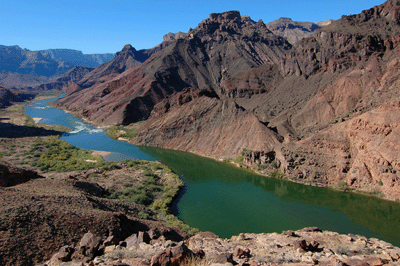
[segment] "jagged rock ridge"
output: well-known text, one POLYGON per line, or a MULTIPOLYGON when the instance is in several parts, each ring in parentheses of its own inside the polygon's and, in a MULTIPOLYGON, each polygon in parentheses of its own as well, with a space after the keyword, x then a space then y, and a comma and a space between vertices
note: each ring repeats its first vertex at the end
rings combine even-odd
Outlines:
POLYGON ((270 32, 262 21, 255 24, 241 19, 240 13, 236 11, 219 14, 211 14, 210 18, 202 21, 199 26, 175 41, 148 60, 138 68, 131 69, 113 79, 78 92, 72 92, 63 99, 59 101, 58 105, 81 114, 97 123, 119 123, 128 124, 148 117, 154 105, 173 93, 190 87, 214 91, 218 94, 223 95, 222 82, 239 72, 267 63, 277 63, 285 50, 291 47, 288 42, 270 32))

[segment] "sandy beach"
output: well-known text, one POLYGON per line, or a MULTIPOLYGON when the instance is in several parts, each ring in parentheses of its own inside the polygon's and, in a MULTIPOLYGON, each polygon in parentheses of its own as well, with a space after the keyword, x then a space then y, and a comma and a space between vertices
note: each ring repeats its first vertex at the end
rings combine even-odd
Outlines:
POLYGON ((39 123, 42 119, 43 118, 39 118, 35 117, 36 118, 31 118, 33 119, 35 123, 39 123))
POLYGON ((94 156, 106 156, 110 154, 111 154, 111 152, 103 151, 93 151, 92 154, 94 156))

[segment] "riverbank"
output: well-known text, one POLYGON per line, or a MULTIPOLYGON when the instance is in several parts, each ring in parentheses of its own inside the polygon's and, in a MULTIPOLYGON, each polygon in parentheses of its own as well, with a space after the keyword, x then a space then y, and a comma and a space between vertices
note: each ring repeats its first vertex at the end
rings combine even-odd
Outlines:
POLYGON ((97 156, 111 154, 103 151, 88 151, 80 149, 58 139, 65 132, 56 130, 59 126, 54 127, 40 123, 34 123, 32 119, 24 113, 23 104, 19 104, 0 111, 0 189, 2 194, 0 207, 0 231, 5 233, 0 234, 0 265, 33 265, 46 259, 63 243, 76 239, 82 231, 90 228, 94 232, 99 232, 106 237, 108 233, 107 225, 115 231, 128 230, 121 235, 133 232, 126 223, 142 224, 142 228, 151 228, 166 232, 166 238, 171 239, 168 234, 174 234, 173 240, 180 235, 181 239, 188 235, 180 227, 193 233, 198 232, 170 214, 169 207, 183 185, 182 180, 167 167, 158 162, 135 161, 131 160, 124 163, 105 162, 97 156), (115 225, 114 216, 116 212, 122 213, 122 221, 115 225), (44 240, 51 238, 50 242, 44 240))
MULTIPOLYGON (((73 126, 75 133, 63 135, 63 139, 69 142, 73 145, 92 150, 103 150, 114 151, 112 157, 118 160, 125 160, 124 155, 132 155, 137 158, 150 157, 150 160, 159 160, 170 166, 174 171, 180 175, 187 185, 174 203, 173 208, 174 213, 187 223, 204 231, 212 231, 224 237, 228 237, 243 232, 279 232, 283 230, 296 229, 311 225, 318 226, 323 229, 345 233, 353 232, 370 237, 376 237, 398 245, 400 237, 398 228, 399 224, 387 218, 398 212, 399 206, 370 197, 364 197, 349 193, 340 193, 325 189, 298 185, 292 182, 262 177, 247 170, 243 171, 235 167, 231 167, 229 163, 222 163, 188 153, 149 147, 138 147, 122 142, 112 140, 103 133, 60 110, 49 108, 43 109, 28 108, 30 114, 43 113, 44 118, 46 112, 50 114, 48 120, 55 124, 67 122, 73 126), (52 119, 56 113, 57 120, 52 119)), ((39 107, 47 104, 39 103, 39 107)))
POLYGON ((74 244, 89 230, 104 239, 112 235, 117 243, 139 230, 155 230, 169 240, 179 241, 190 235, 176 226, 183 226, 184 229, 194 230, 169 215, 168 211, 161 208, 169 203, 182 185, 178 177, 166 167, 157 162, 135 161, 130 161, 125 163, 113 163, 107 164, 102 167, 87 170, 64 172, 48 172, 41 175, 31 175, 31 178, 21 178, 28 172, 8 164, 0 163, 0 185, 5 183, 6 187, 0 187, 2 196, 0 200, 0 236, 0 265, 34 265, 49 259, 53 253, 66 243, 74 244), (20 180, 8 188, 9 180, 20 180))

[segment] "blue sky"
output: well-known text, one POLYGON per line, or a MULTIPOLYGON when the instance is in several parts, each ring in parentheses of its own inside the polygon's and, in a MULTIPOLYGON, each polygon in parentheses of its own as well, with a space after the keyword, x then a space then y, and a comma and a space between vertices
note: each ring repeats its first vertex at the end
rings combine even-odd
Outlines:
POLYGON ((115 0, 69 0, 65 1, 53 0, 0 0, 0 8, 1 12, 0 21, 0 45, 15 45, 32 50, 37 50, 53 48, 64 48, 80 50, 84 53, 114 53, 121 50, 125 44, 130 44, 137 49, 150 48, 160 43, 164 34, 179 31, 187 32, 191 28, 195 28, 203 19, 208 18, 210 13, 238 10, 243 15, 249 15, 252 19, 257 21, 261 19, 266 23, 282 17, 288 17, 298 21, 310 21, 315 22, 330 19, 338 19, 343 15, 357 14, 364 10, 386 2, 382 0, 341 0, 329 1, 313 0, 309 1, 295 0, 282 0, 278 1, 266 0, 255 0, 251 1, 239 0, 168 1, 115 0))

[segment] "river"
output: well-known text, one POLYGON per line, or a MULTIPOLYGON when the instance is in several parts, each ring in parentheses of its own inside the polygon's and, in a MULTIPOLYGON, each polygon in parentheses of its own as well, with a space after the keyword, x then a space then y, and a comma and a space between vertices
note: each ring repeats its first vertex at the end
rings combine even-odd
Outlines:
POLYGON ((228 163, 220 162, 188 153, 151 147, 140 147, 124 142, 116 141, 108 138, 104 131, 88 124, 62 110, 51 107, 47 104, 55 99, 46 99, 25 107, 26 113, 32 117, 41 118, 41 122, 53 125, 62 125, 74 130, 60 137, 72 145, 85 149, 112 152, 103 158, 108 161, 119 161, 125 159, 159 160, 177 172, 185 183, 185 187, 181 192, 172 209, 173 213, 186 223, 203 231, 211 231, 222 237, 229 237, 244 232, 265 233, 299 229, 311 226, 316 226, 324 230, 328 230, 346 234, 352 233, 381 239, 400 247, 400 204, 358 194, 340 192, 325 188, 312 187, 294 183, 284 180, 271 179, 257 175, 247 170, 238 168, 228 163))

